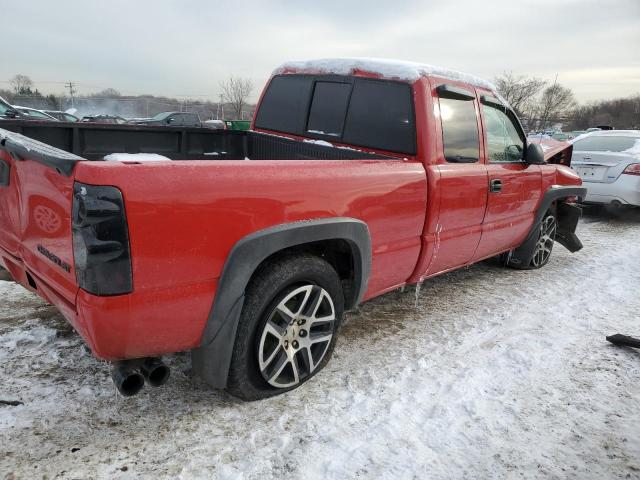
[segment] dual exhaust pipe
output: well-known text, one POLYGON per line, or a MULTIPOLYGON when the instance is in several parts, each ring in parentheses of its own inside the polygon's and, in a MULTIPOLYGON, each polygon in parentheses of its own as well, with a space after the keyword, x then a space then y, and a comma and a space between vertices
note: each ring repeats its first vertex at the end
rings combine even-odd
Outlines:
POLYGON ((170 374, 170 368, 159 358, 152 357, 139 359, 114 362, 112 367, 111 374, 114 384, 121 395, 128 397, 135 395, 141 391, 144 386, 145 382, 154 387, 158 387, 163 385, 168 381, 170 374))

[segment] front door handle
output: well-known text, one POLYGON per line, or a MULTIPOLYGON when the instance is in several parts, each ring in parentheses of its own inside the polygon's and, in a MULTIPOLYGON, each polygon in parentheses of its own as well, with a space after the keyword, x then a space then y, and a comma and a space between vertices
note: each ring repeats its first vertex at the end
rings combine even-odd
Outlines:
POLYGON ((496 193, 501 192, 502 188, 502 183, 501 179, 491 179, 490 182, 490 189, 489 187, 490 192, 496 193))

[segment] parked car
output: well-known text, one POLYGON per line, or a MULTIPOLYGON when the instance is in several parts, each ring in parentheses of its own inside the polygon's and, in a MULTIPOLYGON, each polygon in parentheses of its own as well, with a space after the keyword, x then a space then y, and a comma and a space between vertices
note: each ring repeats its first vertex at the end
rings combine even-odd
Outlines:
POLYGON ((69 113, 61 111, 47 110, 43 112, 55 118, 60 121, 67 122, 78 122, 79 118, 69 113))
POLYGON ((0 119, 7 119, 9 118, 14 119, 18 117, 19 113, 7 102, 0 96, 0 119))
POLYGON ((572 165, 580 176, 587 190, 586 202, 607 205, 615 209, 625 206, 640 206, 640 130, 602 130, 591 133, 573 143, 572 165))
POLYGON ((129 122, 138 125, 158 125, 169 126, 192 127, 201 127, 202 124, 198 114, 181 112, 162 112, 147 120, 136 120, 129 122))
POLYGON ((11 105, 0 96, 0 120, 47 121, 53 120, 47 115, 45 119, 40 115, 38 110, 35 110, 36 113, 31 112, 32 109, 25 107, 16 107, 11 105))
POLYGON ((566 141, 570 139, 571 138, 569 134, 567 133, 559 132, 557 132, 551 135, 551 136, 554 140, 561 141, 566 141))
POLYGON ((587 133, 586 130, 576 130, 578 131, 573 131, 569 132, 569 140, 575 139, 576 138, 583 134, 587 133))
POLYGON ((216 129, 225 129, 227 128, 225 122, 222 120, 207 120, 203 122, 202 121, 202 126, 207 128, 216 129))
POLYGON ((54 121, 59 121, 51 115, 49 115, 43 111, 28 107, 18 106, 13 106, 14 109, 26 116, 31 118, 35 120, 54 121))
POLYGON ((296 388, 319 372, 330 360, 344 311, 384 293, 497 255, 505 266, 534 270, 547 264, 556 241, 574 253, 582 247, 575 231, 581 209, 573 203, 586 195, 579 176, 570 167, 570 145, 561 143, 547 156, 538 144, 528 142, 516 115, 485 80, 443 69, 403 62, 348 59, 287 64, 276 70, 264 90, 251 131, 105 127, 90 125, 37 126, 28 133, 66 147, 66 152, 8 130, 23 128, 17 121, 1 130, 0 260, 18 282, 58 307, 98 357, 113 362, 113 380, 123 395, 136 394, 146 381, 155 386, 167 380, 168 368, 158 357, 173 352, 192 350, 193 371, 210 385, 247 400, 261 399, 296 388), (41 208, 58 221, 42 222, 41 208))
POLYGON ((126 124, 128 123, 127 119, 119 116, 113 115, 88 115, 90 116, 85 116, 79 121, 83 122, 103 124, 126 124))

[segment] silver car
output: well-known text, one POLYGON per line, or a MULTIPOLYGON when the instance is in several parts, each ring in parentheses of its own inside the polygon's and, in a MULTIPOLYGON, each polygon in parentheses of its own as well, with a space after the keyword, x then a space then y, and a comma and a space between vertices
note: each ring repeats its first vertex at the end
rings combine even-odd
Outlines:
POLYGON ((609 205, 613 207, 630 206, 640 206, 640 130, 611 130, 607 131, 597 131, 582 135, 573 142, 573 153, 571 163, 572 168, 578 173, 587 189, 586 203, 593 203, 609 205))

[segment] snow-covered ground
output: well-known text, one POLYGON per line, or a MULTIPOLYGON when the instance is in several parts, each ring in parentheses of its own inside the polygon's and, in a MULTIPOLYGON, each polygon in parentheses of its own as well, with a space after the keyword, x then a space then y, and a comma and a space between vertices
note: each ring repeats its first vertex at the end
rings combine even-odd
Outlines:
POLYGON ((332 361, 313 381, 286 395, 255 403, 241 403, 190 378, 188 354, 167 358, 173 369, 169 385, 128 399, 118 397, 110 381, 108 366, 87 354, 80 340, 56 311, 13 283, 0 281, 0 400, 23 402, 16 406, 0 403, 0 478, 201 478, 295 478, 316 479, 375 478, 485 479, 492 478, 640 478, 640 351, 610 346, 603 337, 616 332, 640 335, 640 216, 617 220, 591 213, 578 226, 585 250, 573 255, 556 245, 550 264, 540 271, 521 272, 484 263, 425 282, 416 301, 413 288, 368 302, 348 317, 332 361))

